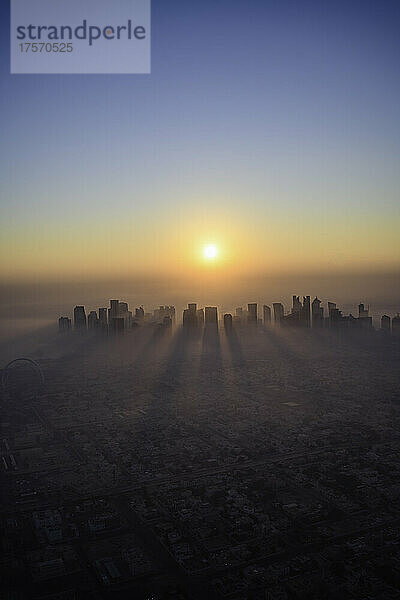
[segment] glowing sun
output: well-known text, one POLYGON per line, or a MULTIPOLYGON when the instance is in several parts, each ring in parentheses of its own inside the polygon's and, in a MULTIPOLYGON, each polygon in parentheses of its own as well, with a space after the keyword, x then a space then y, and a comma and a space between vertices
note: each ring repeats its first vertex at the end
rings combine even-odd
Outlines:
POLYGON ((218 248, 214 245, 208 245, 204 247, 203 255, 204 253, 204 258, 210 260, 210 259, 214 259, 217 257, 218 253, 218 248))

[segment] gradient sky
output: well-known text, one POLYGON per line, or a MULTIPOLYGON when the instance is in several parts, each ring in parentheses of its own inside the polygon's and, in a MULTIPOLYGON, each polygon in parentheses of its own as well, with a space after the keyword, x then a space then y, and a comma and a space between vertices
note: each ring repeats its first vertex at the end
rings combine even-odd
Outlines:
POLYGON ((400 3, 384 1, 212 0, 152 0, 152 75, 9 75, 9 13, 2 7, 0 120, 1 124, 1 195, 0 274, 3 281, 99 278, 170 275, 204 277, 224 273, 232 277, 260 273, 330 271, 399 271, 400 259, 400 164, 400 3), (202 245, 213 242, 220 247, 220 257, 212 267, 201 260, 202 245))

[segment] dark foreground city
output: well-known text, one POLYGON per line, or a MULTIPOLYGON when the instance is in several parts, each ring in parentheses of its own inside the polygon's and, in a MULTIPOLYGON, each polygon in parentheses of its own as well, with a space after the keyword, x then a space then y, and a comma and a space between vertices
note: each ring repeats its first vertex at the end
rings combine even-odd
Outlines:
POLYGON ((43 357, 32 363, 20 360, 3 372, 2 409, 1 529, 2 541, 1 577, 3 598, 14 600, 27 598, 53 600, 130 598, 137 600, 188 599, 277 600, 306 599, 390 600, 400 597, 400 450, 399 337, 382 330, 362 329, 243 326, 225 321, 225 327, 211 322, 200 328, 145 323, 121 335, 101 336, 98 331, 59 333, 55 342, 60 358, 43 357))

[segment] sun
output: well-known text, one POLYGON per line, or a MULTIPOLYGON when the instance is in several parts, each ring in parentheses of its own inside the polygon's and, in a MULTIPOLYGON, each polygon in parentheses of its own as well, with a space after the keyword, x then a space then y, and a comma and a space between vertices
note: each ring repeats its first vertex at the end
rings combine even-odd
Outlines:
POLYGON ((211 260, 216 258, 218 254, 218 248, 214 245, 211 244, 204 247, 203 254, 204 254, 204 258, 208 260, 211 260))

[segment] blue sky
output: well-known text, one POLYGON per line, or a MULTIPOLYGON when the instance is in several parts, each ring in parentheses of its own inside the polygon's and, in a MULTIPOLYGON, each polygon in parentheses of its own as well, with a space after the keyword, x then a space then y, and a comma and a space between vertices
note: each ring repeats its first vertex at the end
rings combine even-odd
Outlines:
MULTIPOLYGON (((256 215, 281 227, 296 227, 286 222, 289 214, 301 224, 310 217, 332 236, 329 222, 339 215, 356 224, 366 218, 369 232, 373 221, 393 238, 393 224, 399 220, 400 91, 399 48, 400 3, 394 2, 228 0, 193 2, 152 0, 152 75, 9 75, 8 12, 2 7, 0 124, 1 128, 1 215, 6 228, 20 236, 41 236, 56 223, 72 229, 81 221, 95 228, 122 219, 142 219, 146 228, 159 227, 173 215, 184 220, 192 209, 208 216, 211 211, 234 214, 249 228, 256 215)), ((395 242, 384 251, 400 259, 395 242)))

